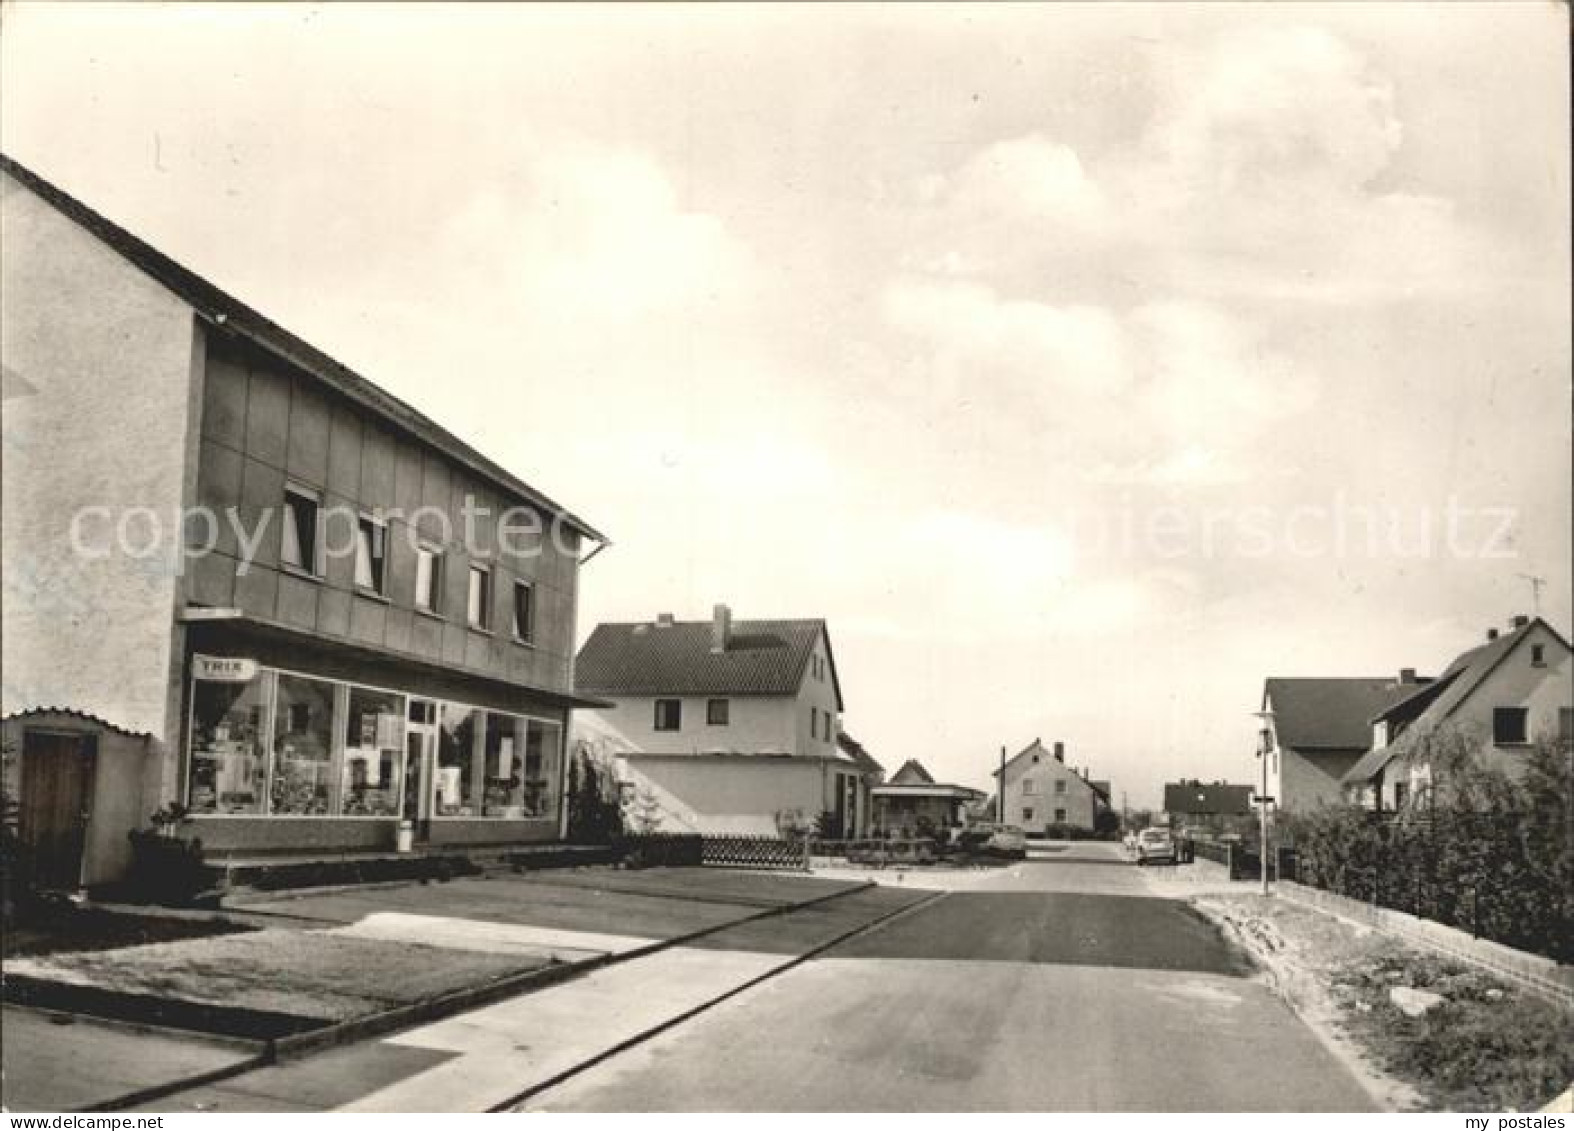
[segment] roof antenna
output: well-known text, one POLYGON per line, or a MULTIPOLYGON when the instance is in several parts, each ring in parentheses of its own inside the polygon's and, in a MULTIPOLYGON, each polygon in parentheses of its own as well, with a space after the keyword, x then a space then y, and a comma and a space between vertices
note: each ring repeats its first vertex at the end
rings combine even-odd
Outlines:
POLYGON ((1535 615, 1539 617, 1540 613, 1540 595, 1542 587, 1546 584, 1546 578, 1519 572, 1516 576, 1527 581, 1531 585, 1533 600, 1533 607, 1535 615))

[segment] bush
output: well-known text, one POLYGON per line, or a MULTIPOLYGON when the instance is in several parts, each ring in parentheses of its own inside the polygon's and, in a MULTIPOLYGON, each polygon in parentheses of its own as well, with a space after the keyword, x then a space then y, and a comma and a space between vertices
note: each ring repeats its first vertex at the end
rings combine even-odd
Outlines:
POLYGON ((1433 749, 1434 792, 1430 803, 1410 806, 1399 814, 1379 814, 1353 807, 1332 807, 1282 822, 1296 849, 1299 881, 1325 890, 1433 920, 1504 944, 1567 962, 1574 961, 1574 850, 1569 807, 1574 785, 1569 753, 1543 741, 1527 753, 1523 772, 1515 778, 1478 768, 1454 737, 1433 749))

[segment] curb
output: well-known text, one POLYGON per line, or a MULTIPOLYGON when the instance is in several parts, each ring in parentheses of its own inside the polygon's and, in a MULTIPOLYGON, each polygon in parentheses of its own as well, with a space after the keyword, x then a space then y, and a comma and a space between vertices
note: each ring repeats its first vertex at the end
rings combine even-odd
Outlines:
MULTIPOLYGON (((837 946, 882 928, 899 919, 927 908, 950 895, 950 891, 936 891, 919 900, 855 927, 717 995, 622 1041, 603 1051, 526 1088, 485 1110, 489 1113, 507 1112, 529 1099, 615 1056, 651 1039, 740 994, 813 959, 837 946)), ((879 886, 869 883, 851 890, 860 891, 879 886)), ((851 893, 839 892, 828 898, 851 893)))
POLYGON ((529 970, 477 987, 470 987, 434 998, 288 1036, 267 1040, 261 1053, 252 1060, 114 1097, 93 1105, 92 1111, 117 1111, 167 1097, 263 1067, 450 1016, 486 1004, 570 980, 609 966, 686 944, 727 929, 808 908, 878 886, 870 881, 795 903, 770 907, 728 922, 717 924, 626 951, 606 954, 591 959, 529 970))

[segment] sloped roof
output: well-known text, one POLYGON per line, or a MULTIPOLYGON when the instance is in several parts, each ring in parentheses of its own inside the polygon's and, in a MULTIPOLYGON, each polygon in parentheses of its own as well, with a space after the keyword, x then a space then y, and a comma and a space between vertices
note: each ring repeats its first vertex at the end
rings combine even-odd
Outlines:
POLYGON ((1274 716, 1273 725, 1279 745, 1289 748, 1365 750, 1371 743, 1371 720, 1381 711, 1418 691, 1416 684, 1401 683, 1393 677, 1328 677, 1296 678, 1272 677, 1265 681, 1264 701, 1271 701, 1274 716))
POLYGON ((1252 787, 1248 785, 1235 785, 1223 783, 1178 782, 1166 784, 1164 788, 1164 811, 1174 814, 1210 815, 1214 814, 1237 815, 1251 812, 1252 787))
POLYGON ((935 784, 932 776, 922 764, 915 759, 908 759, 892 777, 889 785, 935 784))
POLYGON ((180 264, 8 156, 0 152, 0 168, 62 214, 102 240, 117 253, 189 305, 216 333, 230 333, 254 344, 467 467, 471 471, 544 510, 595 541, 609 543, 609 539, 573 513, 535 489, 403 401, 280 326, 194 272, 180 264))
POLYGON ((52 706, 39 706, 11 712, 0 721, 8 722, 34 718, 67 717, 129 737, 144 739, 151 738, 151 732, 130 730, 94 714, 73 708, 52 706))
POLYGON ((868 753, 867 749, 847 732, 843 730, 838 732, 837 739, 839 748, 864 772, 878 778, 884 776, 884 767, 868 753))
MULTIPOLYGON (((1036 737, 1033 741, 1006 761, 1003 768, 1008 769, 1024 756, 1035 753, 1048 758, 1053 761, 1057 761, 1051 751, 1043 745, 1041 738, 1036 737)), ((992 771, 992 776, 999 777, 1002 769, 998 767, 992 771)), ((1058 760, 1063 764, 1063 760, 1058 760)))
MULTIPOLYGON (((576 687, 581 693, 602 696, 658 695, 792 695, 799 690, 816 641, 825 633, 829 654, 829 635, 821 619, 734 620, 727 649, 720 652, 711 650, 712 621, 608 623, 597 625, 576 659, 576 687)), ((831 668, 838 708, 843 704, 832 657, 831 668)))
POLYGON ((1370 781, 1402 751, 1406 735, 1419 734, 1445 721, 1482 682, 1539 624, 1567 651, 1570 646, 1556 630, 1539 617, 1532 617, 1527 623, 1460 653, 1435 682, 1389 705, 1375 715, 1373 721, 1409 716, 1414 720, 1394 742, 1368 751, 1341 779, 1344 785, 1356 785, 1370 781))

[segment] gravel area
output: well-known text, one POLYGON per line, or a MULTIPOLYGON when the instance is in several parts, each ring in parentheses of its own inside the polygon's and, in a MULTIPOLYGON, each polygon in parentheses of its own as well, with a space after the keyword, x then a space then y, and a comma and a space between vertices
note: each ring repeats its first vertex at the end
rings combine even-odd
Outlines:
POLYGON ((1361 1075, 1376 1099, 1392 1111, 1535 1111, 1558 1101, 1574 1078, 1574 1013, 1468 965, 1288 900, 1234 894, 1197 896, 1193 902, 1257 959, 1278 991, 1341 1058, 1361 1075))

